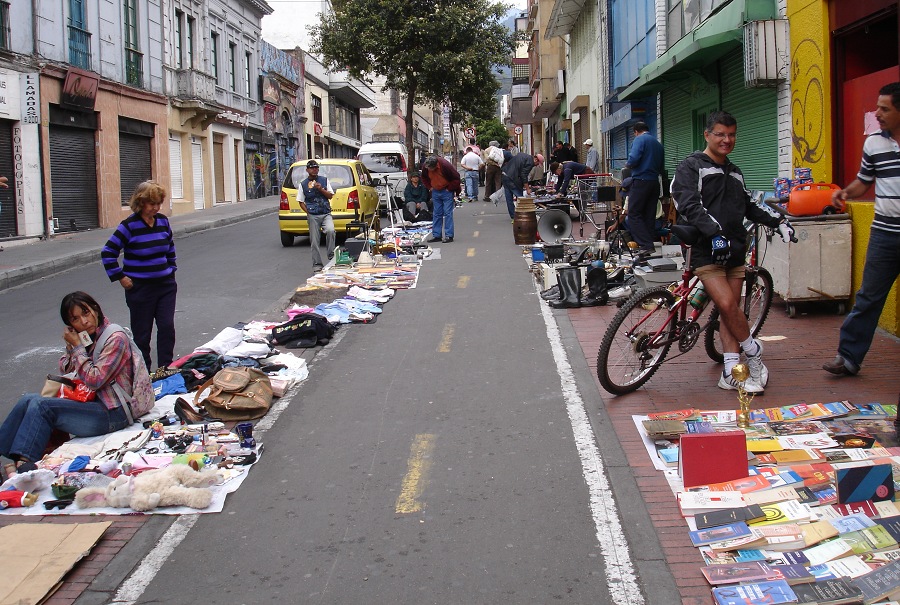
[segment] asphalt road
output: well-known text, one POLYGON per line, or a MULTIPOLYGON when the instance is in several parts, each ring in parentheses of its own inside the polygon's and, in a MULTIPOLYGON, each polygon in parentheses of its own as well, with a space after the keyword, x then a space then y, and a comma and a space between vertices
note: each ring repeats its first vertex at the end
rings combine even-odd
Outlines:
MULTIPOLYGON (((602 407, 583 357, 565 362, 565 350, 573 351, 573 334, 558 331, 552 313, 540 303, 526 265, 512 241, 511 225, 504 209, 478 202, 457 209, 455 242, 439 247, 440 258, 425 261, 417 288, 397 294, 374 324, 346 326, 311 362, 310 378, 278 403, 258 425, 266 452, 238 491, 228 496, 223 514, 152 518, 76 603, 80 605, 107 603, 364 603, 419 604, 614 603, 621 605, 664 603, 675 593, 629 468, 597 410, 602 407)), ((280 247, 271 216, 179 239, 178 353, 185 353, 226 326, 272 312, 280 300, 310 274, 309 246, 280 247)), ((0 379, 15 393, 34 388, 55 361, 61 347, 57 302, 65 292, 80 288, 96 294, 110 317, 127 323, 127 312, 119 285, 110 285, 99 265, 70 271, 39 283, 0 293, 4 313, 0 379)))

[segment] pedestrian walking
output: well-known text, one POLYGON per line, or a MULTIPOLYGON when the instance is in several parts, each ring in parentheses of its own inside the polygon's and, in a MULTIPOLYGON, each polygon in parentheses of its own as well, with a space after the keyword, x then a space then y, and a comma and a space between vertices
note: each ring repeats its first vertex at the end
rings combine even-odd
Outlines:
POLYGON ((639 252, 647 256, 654 252, 655 228, 655 218, 657 203, 660 196, 660 177, 662 173, 664 160, 664 148, 650 133, 646 122, 638 121, 632 126, 635 138, 625 167, 631 170, 632 183, 629 195, 629 220, 631 234, 639 246, 639 252))
POLYGON ((153 325, 156 324, 157 333, 156 348, 158 368, 166 368, 173 361, 176 334, 174 321, 177 291, 175 273, 177 269, 174 239, 168 218, 159 211, 166 197, 164 188, 154 181, 145 181, 138 185, 129 201, 132 214, 122 221, 101 250, 101 260, 111 282, 118 282, 124 288, 126 301, 130 312, 130 324, 134 340, 141 352, 147 367, 151 368, 150 345, 153 325), (123 267, 119 266, 118 256, 123 252, 123 267))
POLYGON ((594 150, 592 139, 589 138, 584 141, 583 145, 588 148, 585 164, 593 174, 598 174, 600 170, 599 155, 595 148, 594 150))
POLYGON ((440 241, 447 243, 453 242, 454 234, 453 212, 454 208, 454 193, 461 193, 461 182, 459 173, 448 161, 432 154, 424 161, 421 172, 423 184, 431 191, 433 210, 432 235, 428 241, 432 243, 440 241))
POLYGON ((870 347, 886 300, 900 273, 900 158, 900 82, 895 82, 880 88, 876 104, 875 116, 881 128, 880 132, 869 135, 864 143, 860 169, 855 180, 844 188, 833 193, 832 200, 842 210, 847 199, 859 199, 875 183, 875 198, 874 219, 871 225, 861 288, 856 294, 854 306, 842 324, 836 358, 821 367, 829 373, 840 376, 857 374, 870 347))
POLYGON ((466 189, 466 195, 468 199, 474 201, 478 199, 479 177, 479 171, 484 162, 479 154, 474 151, 472 147, 466 147, 466 153, 460 161, 462 166, 466 171, 465 177, 466 189))
MULTIPOLYGON (((697 228, 702 234, 700 240, 692 246, 691 268, 720 312, 720 333, 724 354, 724 370, 718 381, 718 388, 735 391, 738 386, 730 371, 739 362, 741 349, 746 354, 750 373, 742 388, 751 393, 763 393, 768 380, 768 370, 762 361, 763 345, 751 336, 747 319, 739 305, 744 282, 747 235, 744 218, 778 229, 784 241, 790 241, 793 231, 791 224, 775 213, 753 202, 745 187, 742 172, 728 157, 735 145, 737 121, 731 114, 717 110, 709 115, 704 135, 707 145, 704 151, 691 154, 678 165, 672 185, 672 195, 678 211, 686 223, 697 228)), ((629 215, 633 217, 634 200, 629 193, 629 215)))
POLYGON ((502 184, 501 167, 504 160, 502 148, 500 149, 498 140, 491 140, 489 146, 484 150, 485 174, 485 193, 483 201, 490 202, 490 196, 501 188, 502 184))

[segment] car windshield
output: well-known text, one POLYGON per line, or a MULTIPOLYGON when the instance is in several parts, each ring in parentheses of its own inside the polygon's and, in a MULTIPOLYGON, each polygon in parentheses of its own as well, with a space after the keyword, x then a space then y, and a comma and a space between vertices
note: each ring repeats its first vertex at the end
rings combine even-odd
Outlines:
MULTIPOLYGON (((332 189, 336 191, 341 188, 351 187, 355 186, 355 181, 353 176, 353 172, 350 166, 344 165, 320 164, 319 175, 326 178, 332 189)), ((305 164, 293 166, 290 174, 285 181, 285 187, 296 189, 300 189, 300 184, 307 176, 305 164)))
POLYGON ((359 158, 369 171, 375 173, 388 173, 403 172, 405 169, 402 155, 397 153, 364 153, 359 155, 359 158))

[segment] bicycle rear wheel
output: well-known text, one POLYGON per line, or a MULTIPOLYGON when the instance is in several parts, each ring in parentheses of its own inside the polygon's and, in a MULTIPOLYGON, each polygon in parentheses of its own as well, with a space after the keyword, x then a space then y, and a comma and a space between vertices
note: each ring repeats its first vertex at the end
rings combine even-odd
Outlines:
POLYGON ((673 294, 664 287, 656 287, 640 291, 630 298, 616 314, 607 329, 598 352, 597 375, 602 386, 609 392, 617 395, 633 392, 649 380, 663 362, 671 345, 676 323, 669 315, 669 309, 675 301, 673 294), (650 342, 658 332, 658 338, 668 342, 657 347, 650 342))
MULTIPOLYGON (((759 333, 768 315, 774 294, 772 277, 768 271, 761 267, 748 267, 744 288, 744 294, 741 299, 740 304, 748 320, 751 336, 756 337, 759 333), (750 295, 746 295, 749 289, 750 295)), ((717 363, 724 363, 724 352, 719 331, 720 326, 718 309, 714 307, 710 314, 710 325, 705 334, 705 346, 708 356, 717 363)))

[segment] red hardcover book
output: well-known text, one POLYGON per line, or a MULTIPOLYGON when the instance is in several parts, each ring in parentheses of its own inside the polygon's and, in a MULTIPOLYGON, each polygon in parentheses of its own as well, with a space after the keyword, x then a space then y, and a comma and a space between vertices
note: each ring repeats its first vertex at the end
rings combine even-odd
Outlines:
POLYGON ((749 476, 747 454, 746 439, 743 430, 709 433, 698 433, 681 435, 679 445, 679 470, 685 488, 731 481, 749 476))

